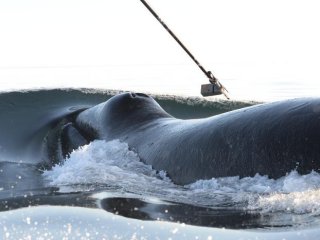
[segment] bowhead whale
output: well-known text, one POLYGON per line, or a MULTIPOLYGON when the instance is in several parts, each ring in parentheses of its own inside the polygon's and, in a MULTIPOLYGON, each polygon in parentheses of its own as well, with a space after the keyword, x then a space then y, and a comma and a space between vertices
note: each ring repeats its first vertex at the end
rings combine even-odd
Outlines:
POLYGON ((278 178, 293 170, 297 170, 301 175, 313 171, 320 171, 320 98, 310 98, 296 99, 258 105, 241 109, 202 119, 185 120, 177 119, 166 112, 161 107, 153 98, 141 93, 125 93, 113 97, 107 101, 81 112, 69 123, 62 128, 62 141, 66 153, 95 139, 103 139, 107 141, 115 139, 126 142, 133 151, 137 152, 141 160, 157 170, 165 170, 175 184, 188 184, 200 179, 209 179, 214 177, 237 176, 243 177, 252 176, 256 174, 267 175, 271 178, 278 178))

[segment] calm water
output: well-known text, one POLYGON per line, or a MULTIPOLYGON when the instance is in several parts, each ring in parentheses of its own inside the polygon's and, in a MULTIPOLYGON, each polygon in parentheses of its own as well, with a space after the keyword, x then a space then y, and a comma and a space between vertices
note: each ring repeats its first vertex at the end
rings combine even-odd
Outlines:
MULTIPOLYGON (((194 66, 190 64, 166 64, 132 65, 97 65, 42 67, 6 67, 0 68, 0 79, 2 79, 0 90, 5 91, 24 89, 61 88, 80 88, 117 89, 157 94, 166 94, 189 97, 194 96, 201 97, 200 92, 200 85, 208 82, 207 78, 194 66)), ((259 66, 244 64, 242 65, 238 64, 230 65, 218 64, 215 68, 220 70, 219 74, 215 74, 229 91, 232 100, 241 101, 271 101, 302 97, 319 96, 320 87, 319 82, 308 78, 281 76, 273 76, 270 68, 270 72, 265 72, 267 67, 261 67, 261 75, 249 75, 252 70, 259 71, 259 66)), ((222 96, 217 98, 224 99, 222 96)))

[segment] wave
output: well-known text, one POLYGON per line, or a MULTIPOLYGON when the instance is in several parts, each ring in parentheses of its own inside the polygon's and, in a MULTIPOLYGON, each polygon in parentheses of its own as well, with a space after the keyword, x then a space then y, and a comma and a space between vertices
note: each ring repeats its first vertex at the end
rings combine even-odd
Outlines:
MULTIPOLYGON (((107 100, 111 97, 121 92, 116 90, 84 89, 40 89, 35 90, 27 90, 11 92, 0 92, 0 161, 9 161, 29 163, 37 163, 41 161, 41 145, 47 133, 62 119, 66 116, 80 109, 91 107, 107 100)), ((252 105, 257 103, 251 102, 239 102, 223 101, 219 100, 213 101, 204 100, 199 98, 186 98, 177 96, 159 95, 154 95, 156 99, 163 108, 172 115, 182 119, 207 117, 228 111, 252 105)))

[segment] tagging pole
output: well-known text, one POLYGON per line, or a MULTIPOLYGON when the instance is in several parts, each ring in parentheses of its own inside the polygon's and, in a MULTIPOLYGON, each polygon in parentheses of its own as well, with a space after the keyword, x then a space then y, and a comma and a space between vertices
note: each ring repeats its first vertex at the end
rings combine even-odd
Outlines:
POLYGON ((206 76, 208 79, 210 83, 201 85, 201 94, 204 96, 210 96, 223 94, 227 99, 229 99, 228 92, 226 89, 218 80, 212 73, 211 71, 207 71, 187 48, 165 23, 158 15, 150 6, 145 0, 140 0, 143 4, 159 22, 176 41, 189 56, 206 76))

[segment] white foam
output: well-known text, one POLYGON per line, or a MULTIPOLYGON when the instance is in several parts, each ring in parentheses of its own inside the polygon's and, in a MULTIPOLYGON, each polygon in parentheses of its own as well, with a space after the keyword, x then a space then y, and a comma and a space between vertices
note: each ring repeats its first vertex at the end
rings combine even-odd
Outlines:
POLYGON ((320 189, 316 190, 310 190, 297 192, 287 193, 288 194, 280 193, 274 193, 270 195, 266 196, 261 196, 257 199, 249 204, 248 208, 253 210, 258 209, 264 212, 283 212, 283 211, 287 212, 300 214, 307 213, 311 213, 317 216, 320 212, 320 189))
MULTIPOLYGON (((265 212, 273 212, 282 211, 299 214, 304 213, 320 214, 320 174, 315 172, 305 175, 300 175, 294 170, 286 176, 276 180, 257 174, 256 176, 243 178, 235 177, 214 178, 209 180, 199 180, 192 184, 183 187, 174 185, 165 175, 165 172, 158 172, 152 169, 152 167, 141 162, 137 154, 129 149, 127 144, 116 140, 108 142, 100 140, 97 140, 71 153, 70 158, 66 160, 63 164, 55 166, 52 170, 44 172, 44 176, 50 186, 56 186, 60 187, 60 191, 70 191, 79 189, 79 186, 89 186, 89 190, 94 189, 97 184, 101 184, 123 189, 124 191, 142 195, 154 196, 164 200, 217 207, 222 206, 226 206, 240 207, 244 209, 265 212)), ((86 188, 80 187, 83 192, 86 188)))
POLYGON ((258 210, 264 212, 273 212, 282 211, 296 213, 307 213, 320 214, 320 174, 315 172, 305 175, 299 175, 296 171, 292 171, 288 175, 276 180, 270 179, 266 176, 261 176, 258 174, 252 178, 248 177, 240 179, 239 177, 230 177, 207 180, 200 180, 188 186, 192 191, 198 194, 202 193, 211 194, 228 194, 234 203, 245 203, 247 204, 245 208, 249 210, 258 210))
POLYGON ((61 186, 81 184, 83 185, 90 184, 99 184, 124 185, 140 184, 145 181, 150 182, 160 181, 160 178, 165 174, 161 173, 157 173, 150 165, 143 164, 136 153, 130 151, 127 144, 116 140, 108 142, 101 140, 97 140, 86 145, 71 153, 70 156, 63 164, 54 166, 50 171, 44 171, 44 176, 50 186, 61 186))
POLYGON ((287 175, 283 177, 276 180, 268 178, 268 176, 262 176, 257 174, 253 177, 246 177, 244 178, 234 177, 214 178, 210 180, 199 180, 194 183, 189 185, 189 188, 200 191, 206 190, 217 192, 232 192, 230 193, 239 192, 264 193, 282 192, 280 193, 302 192, 310 190, 319 189, 320 187, 320 174, 313 171, 309 174, 305 175, 299 175, 296 171, 292 171, 287 175))

